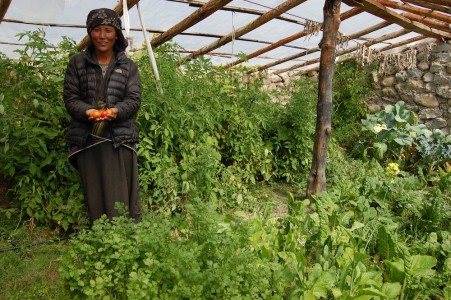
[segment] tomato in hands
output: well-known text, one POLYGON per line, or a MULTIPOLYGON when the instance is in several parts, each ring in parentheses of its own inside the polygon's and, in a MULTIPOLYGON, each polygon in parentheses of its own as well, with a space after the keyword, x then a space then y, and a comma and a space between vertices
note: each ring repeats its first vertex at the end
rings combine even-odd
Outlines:
POLYGON ((107 120, 105 121, 111 121, 115 119, 117 114, 117 109, 113 108, 111 108, 104 110, 100 110, 92 109, 87 111, 88 119, 95 122, 107 120))

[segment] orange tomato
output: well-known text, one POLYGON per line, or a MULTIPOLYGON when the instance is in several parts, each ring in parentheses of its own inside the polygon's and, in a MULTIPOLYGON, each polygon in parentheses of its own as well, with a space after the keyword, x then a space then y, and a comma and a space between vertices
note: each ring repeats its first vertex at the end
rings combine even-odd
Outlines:
POLYGON ((101 112, 99 110, 96 110, 92 111, 90 115, 92 119, 96 120, 101 117, 101 112))
POLYGON ((108 116, 108 114, 106 110, 102 110, 101 112, 101 116, 100 114, 101 118, 104 118, 108 116))

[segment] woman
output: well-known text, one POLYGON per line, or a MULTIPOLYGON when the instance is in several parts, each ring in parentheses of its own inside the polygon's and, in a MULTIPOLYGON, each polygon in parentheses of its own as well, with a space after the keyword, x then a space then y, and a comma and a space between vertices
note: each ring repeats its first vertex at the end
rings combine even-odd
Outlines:
POLYGON ((121 31, 121 20, 117 13, 110 9, 102 8, 93 10, 88 14, 86 25, 90 40, 86 50, 72 57, 67 67, 64 84, 64 101, 68 113, 72 118, 67 130, 66 139, 70 145, 69 161, 76 168, 80 175, 91 222, 106 214, 110 219, 120 213, 117 209, 116 202, 124 203, 130 217, 139 220, 140 208, 137 159, 135 145, 138 141, 138 129, 134 120, 140 106, 141 96, 141 82, 136 64, 126 56, 124 52, 128 44, 121 31))

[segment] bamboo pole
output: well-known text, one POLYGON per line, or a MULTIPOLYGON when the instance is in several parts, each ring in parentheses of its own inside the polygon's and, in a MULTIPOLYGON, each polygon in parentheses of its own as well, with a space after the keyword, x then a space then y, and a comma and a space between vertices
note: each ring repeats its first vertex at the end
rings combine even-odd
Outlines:
POLYGON ((401 10, 419 15, 436 19, 442 21, 442 22, 451 23, 451 17, 447 15, 440 12, 435 11, 431 9, 423 8, 418 7, 410 5, 406 3, 400 2, 395 2, 391 0, 378 0, 378 2, 387 7, 388 7, 401 10))
POLYGON ((181 32, 194 25, 206 18, 228 3, 233 0, 210 0, 210 1, 180 22, 166 31, 162 34, 154 38, 151 43, 153 47, 157 47, 169 40, 181 32))
POLYGON ((194 53, 184 58, 180 63, 183 63, 192 59, 198 56, 218 48, 228 43, 233 39, 241 36, 264 24, 285 12, 294 7, 306 1, 307 0, 287 0, 272 10, 269 11, 250 23, 226 35, 220 39, 200 49, 194 53))
POLYGON ((145 42, 146 42, 147 50, 151 63, 155 78, 156 79, 157 87, 161 95, 163 95, 163 91, 158 69, 150 41, 150 40, 147 34, 147 30, 145 24, 144 19, 139 3, 137 3, 137 9, 141 24, 145 42))
POLYGON ((440 39, 444 37, 447 38, 451 38, 451 33, 449 32, 439 31, 428 27, 418 22, 414 22, 404 17, 392 10, 386 8, 381 4, 375 0, 359 0, 362 4, 364 9, 372 14, 384 19, 421 34, 431 37, 440 39))
MULTIPOLYGON (((317 48, 312 48, 306 51, 293 55, 283 58, 269 64, 267 64, 263 66, 258 67, 257 71, 262 71, 269 68, 282 63, 293 60, 293 59, 301 57, 321 50, 320 49, 319 47, 315 47, 317 48)), ((353 34, 348 37, 350 41, 351 40, 365 35, 383 28, 390 24, 390 22, 386 21, 382 21, 384 22, 379 23, 368 28, 353 34)))
MULTIPOLYGON (((239 59, 225 65, 226 68, 236 65, 265 53, 298 39, 308 35, 310 32, 310 30, 304 30, 285 38, 278 41, 274 43, 247 55, 245 59, 239 59)), ((358 8, 354 8, 346 12, 341 15, 341 19, 344 20, 363 12, 363 11, 359 6, 358 8)), ((316 27, 321 27, 324 25, 320 22, 316 27)))
POLYGON ((12 0, 0 0, 0 23, 1 23, 9 7, 12 0))
POLYGON ((321 53, 318 89, 317 115, 316 124, 315 140, 314 144, 312 164, 307 183, 306 197, 313 195, 318 194, 326 190, 326 165, 328 145, 332 130, 331 126, 332 106, 332 84, 334 72, 334 66, 336 46, 337 41, 336 37, 338 32, 340 22, 339 15, 341 0, 326 0, 324 7, 324 28, 322 41, 320 43, 321 53))
MULTIPOLYGON (((85 49, 88 44, 90 39, 89 36, 90 35, 86 35, 79 43, 76 48, 77 48, 78 51, 81 51, 85 49)), ((114 11, 118 13, 119 16, 122 16, 123 14, 122 2, 121 4, 119 1, 113 9, 114 11)), ((130 9, 134 6, 140 1, 138 0, 127 0, 127 4, 129 9, 130 9)))

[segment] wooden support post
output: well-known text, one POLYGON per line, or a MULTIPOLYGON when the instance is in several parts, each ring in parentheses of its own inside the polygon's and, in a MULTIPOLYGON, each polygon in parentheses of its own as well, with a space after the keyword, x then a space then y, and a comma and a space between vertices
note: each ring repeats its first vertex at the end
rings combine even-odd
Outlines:
POLYGON ((3 19, 7 11, 12 0, 0 0, 0 24, 3 19))
POLYGON ((323 37, 320 43, 321 53, 319 78, 316 129, 312 165, 310 173, 308 178, 306 196, 308 197, 315 194, 318 194, 326 190, 326 162, 328 149, 328 145, 332 129, 331 127, 332 105, 332 83, 334 72, 334 66, 337 37, 340 21, 339 15, 341 3, 341 0, 326 0, 323 11, 324 13, 324 26, 323 37))

